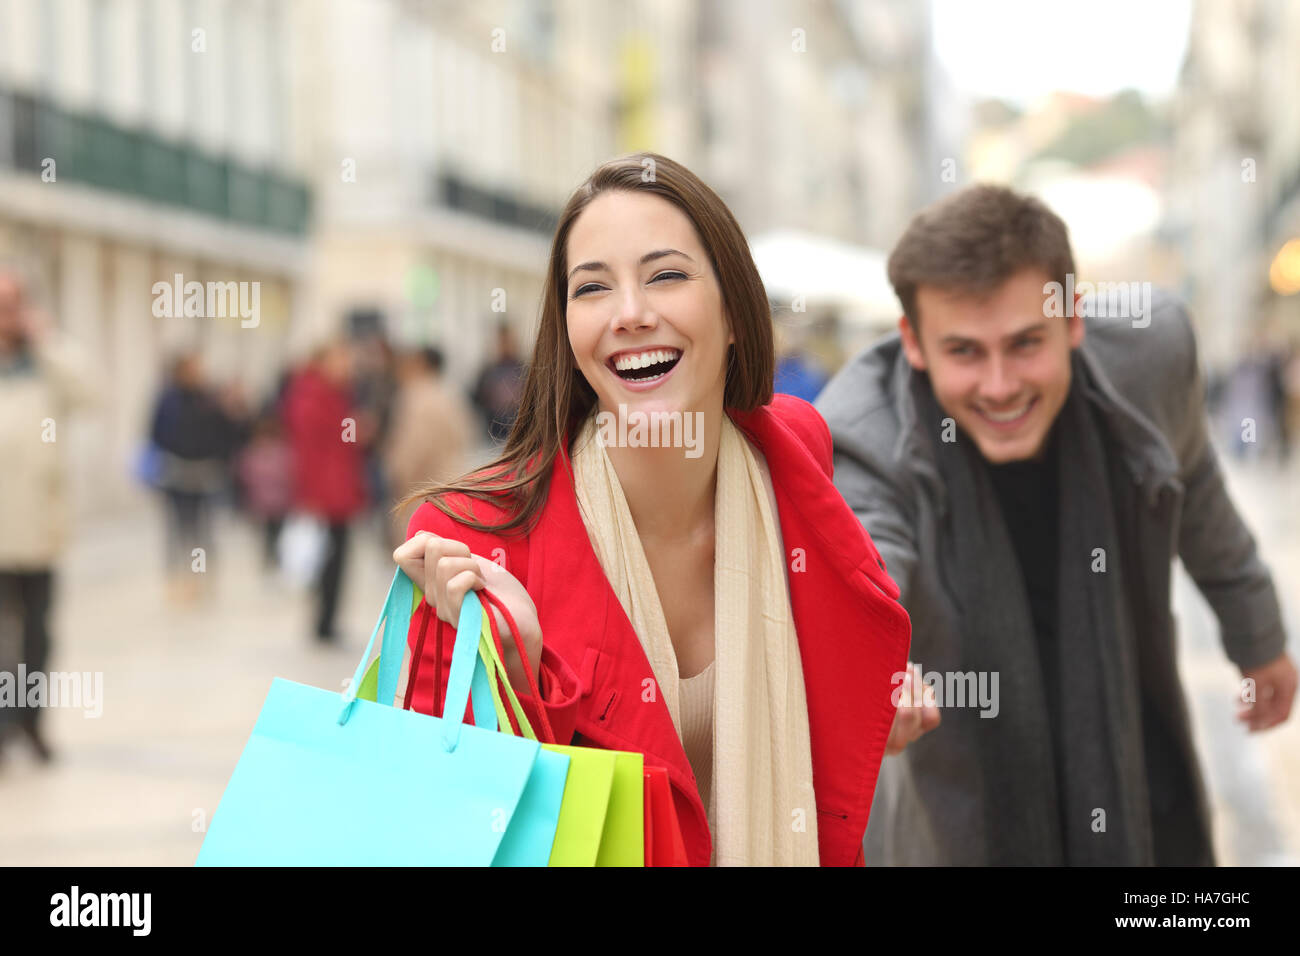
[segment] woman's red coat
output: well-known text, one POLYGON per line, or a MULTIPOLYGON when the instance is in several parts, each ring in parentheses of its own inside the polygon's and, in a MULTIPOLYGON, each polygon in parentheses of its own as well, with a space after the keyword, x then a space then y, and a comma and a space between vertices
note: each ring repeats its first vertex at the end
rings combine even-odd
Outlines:
MULTIPOLYGON (((882 756, 894 714, 892 676, 905 670, 911 624, 870 537, 832 484, 832 443, 826 423, 808 402, 779 394, 772 403, 749 413, 732 413, 732 419, 764 455, 773 480, 789 567, 790 596, 801 654, 808 707, 820 858, 822 865, 861 865, 863 839, 882 756)), ((550 489, 537 526, 528 537, 500 537, 460 525, 427 502, 416 511, 408 527, 408 538, 422 529, 467 543, 473 553, 501 563, 523 583, 536 604, 543 635, 539 686, 558 741, 644 753, 647 764, 667 767, 690 864, 708 865, 712 841, 692 770, 660 693, 644 701, 643 686, 654 675, 637 636, 601 568, 578 511, 568 455, 562 452, 555 462, 550 489)), ((428 714, 433 707, 433 641, 427 639, 411 705, 428 714)), ((472 501, 475 517, 494 524, 502 512, 472 501)), ((441 679, 445 682, 452 641, 445 641, 441 679)), ((415 614, 408 643, 414 648, 420 616, 415 614)), ((536 701, 521 694, 528 713, 535 714, 536 701)), ((455 509, 464 513, 467 499, 453 500, 455 509)))

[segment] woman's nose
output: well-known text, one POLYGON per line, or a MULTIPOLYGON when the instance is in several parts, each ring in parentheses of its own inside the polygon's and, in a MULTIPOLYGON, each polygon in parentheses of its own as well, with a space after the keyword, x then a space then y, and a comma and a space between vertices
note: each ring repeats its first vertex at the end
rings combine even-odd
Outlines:
POLYGON ((654 327, 657 323, 657 317, 649 306, 638 285, 627 289, 619 298, 619 307, 612 324, 615 329, 640 330, 654 327))

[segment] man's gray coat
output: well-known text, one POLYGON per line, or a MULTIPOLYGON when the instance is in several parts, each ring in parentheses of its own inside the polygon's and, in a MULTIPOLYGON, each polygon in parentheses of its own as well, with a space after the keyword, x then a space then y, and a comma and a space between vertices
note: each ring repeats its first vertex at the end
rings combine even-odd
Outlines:
MULTIPOLYGON (((1146 327, 1135 327, 1131 319, 1087 319, 1081 354, 1101 392, 1093 397, 1115 439, 1108 453, 1120 454, 1141 495, 1140 556, 1125 556, 1142 564, 1148 613, 1136 632, 1148 713, 1164 727, 1165 753, 1146 755, 1186 784, 1152 800, 1156 863, 1212 863, 1208 810, 1176 664, 1175 629, 1169 602, 1172 559, 1179 558, 1219 618, 1226 655, 1242 669, 1268 663, 1284 651, 1285 637, 1274 586, 1251 537, 1229 497, 1208 435, 1203 389, 1192 326, 1179 302, 1157 292, 1146 327)), ((924 666, 961 634, 943 634, 936 542, 946 503, 930 438, 919 422, 910 390, 913 373, 896 332, 856 356, 829 383, 816 402, 834 437, 834 482, 871 535, 901 593, 913 627, 910 659, 924 666)), ((988 805, 991 790, 979 780, 990 773, 1014 782, 1017 766, 971 769, 955 724, 980 719, 975 709, 944 710, 942 724, 899 755, 884 758, 865 844, 867 864, 978 864, 1034 861, 1032 848, 1006 853, 987 845, 980 821, 999 808, 988 805)), ((1020 571, 1013 566, 995 570, 1009 580, 1020 571)))

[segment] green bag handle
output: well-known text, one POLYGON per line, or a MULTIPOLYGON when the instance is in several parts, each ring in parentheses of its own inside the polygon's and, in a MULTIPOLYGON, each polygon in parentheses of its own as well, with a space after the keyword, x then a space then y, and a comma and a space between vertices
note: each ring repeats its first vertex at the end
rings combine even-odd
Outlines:
POLYGON ((534 741, 538 739, 534 730, 528 720, 508 677, 507 670, 498 652, 492 635, 490 621, 485 613, 480 638, 479 655, 488 672, 490 689, 499 730, 511 734, 511 725, 502 696, 500 687, 504 686, 511 710, 515 716, 523 736, 534 741))

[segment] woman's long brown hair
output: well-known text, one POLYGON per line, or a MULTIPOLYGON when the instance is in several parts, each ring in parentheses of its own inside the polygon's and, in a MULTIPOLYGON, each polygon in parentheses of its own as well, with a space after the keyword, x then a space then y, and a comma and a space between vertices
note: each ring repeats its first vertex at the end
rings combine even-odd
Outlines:
POLYGON ((552 468, 567 434, 571 443, 577 428, 596 402, 596 395, 577 366, 567 335, 567 241, 574 221, 596 197, 613 190, 649 192, 674 204, 691 220, 711 260, 735 341, 730 347, 724 393, 724 408, 746 412, 771 402, 775 364, 772 322, 767 296, 744 235, 729 209, 708 186, 683 166, 656 153, 637 153, 602 164, 573 194, 562 211, 553 240, 540 308, 540 324, 531 362, 528 366, 519 409, 501 457, 456 481, 421 486, 401 500, 394 512, 424 498, 459 523, 483 532, 526 534, 533 528, 546 499, 552 468), (490 525, 467 513, 454 512, 445 499, 451 495, 463 495, 504 510, 507 520, 490 525))

